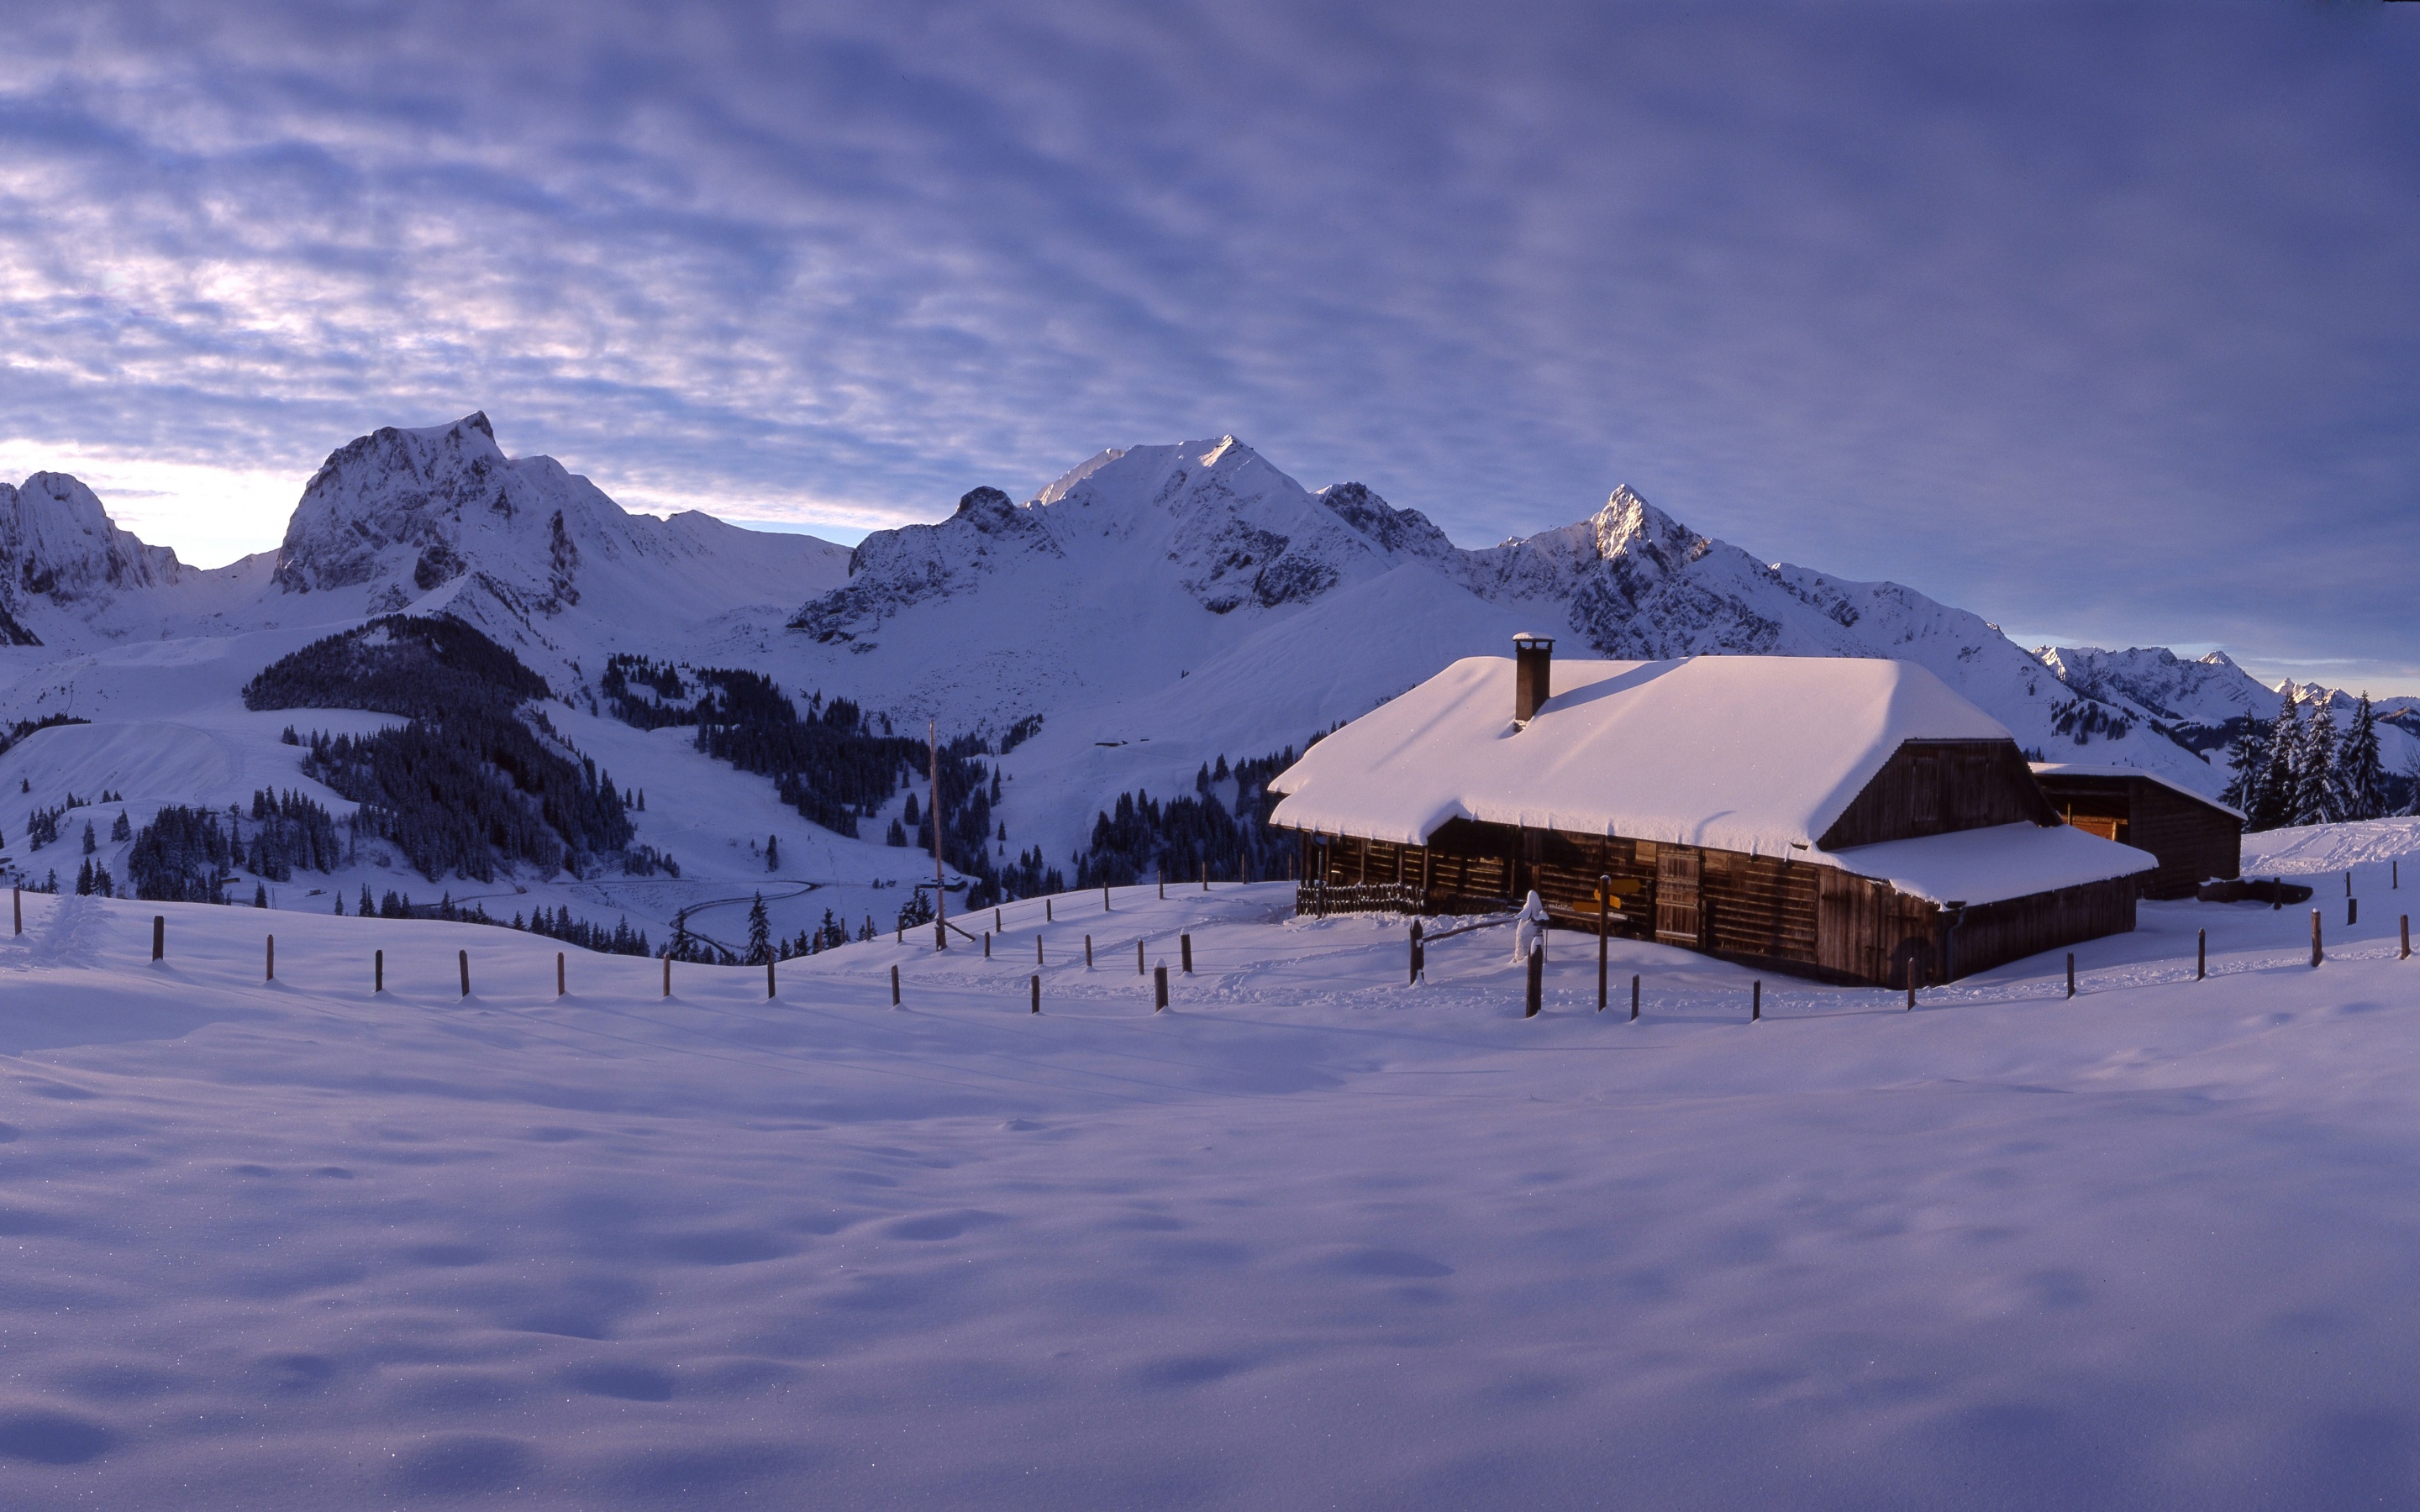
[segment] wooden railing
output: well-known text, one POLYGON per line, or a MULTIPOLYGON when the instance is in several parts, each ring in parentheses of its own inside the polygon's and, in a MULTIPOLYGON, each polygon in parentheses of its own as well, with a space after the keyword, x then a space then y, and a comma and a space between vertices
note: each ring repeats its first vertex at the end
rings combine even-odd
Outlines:
POLYGON ((1419 887, 1404 883, 1379 883, 1346 885, 1310 881, 1297 884, 1296 911, 1298 917, 1325 917, 1330 914, 1383 913, 1425 914, 1427 896, 1419 887))

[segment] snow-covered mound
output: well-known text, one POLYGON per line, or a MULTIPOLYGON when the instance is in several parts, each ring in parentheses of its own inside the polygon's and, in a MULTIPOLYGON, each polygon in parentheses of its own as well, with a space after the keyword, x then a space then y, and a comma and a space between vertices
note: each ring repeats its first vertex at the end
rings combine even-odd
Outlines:
MULTIPOLYGON (((2420 818, 2409 816, 2314 825, 2283 827, 2244 835, 2242 841, 2242 871, 2245 875, 2307 875, 2420 857, 2420 818)), ((2420 889, 2420 862, 2415 862, 2414 887, 2420 889)))
POLYGON ((434 923, 30 897, 23 937, 0 933, 0 1228, 8 1242, 0 1505, 218 1509, 518 1505, 550 1508, 1069 1507, 2339 1507, 2405 1501, 2420 1317, 2408 1304, 2420 1098, 2420 964, 2395 960, 2392 909, 2375 906, 2310 970, 2304 918, 2255 905, 2146 904, 2141 932, 2080 946, 2073 1002, 2053 955, 1923 995, 1768 981, 1751 1026, 1749 971, 1643 942, 1613 942, 1614 1011, 1596 1012, 1594 949, 1559 933, 1549 942, 1544 1015, 1526 1021, 1500 931, 1432 943, 1426 985, 1405 987, 1401 920, 1282 921, 1284 887, 1080 895, 1012 907, 995 950, 863 944, 763 971, 676 965, 572 953, 557 996, 554 941, 434 923), (1171 964, 1172 1008, 1155 1015, 1136 945, 1171 964), (166 916, 167 960, 149 962, 152 915, 166 916), (2208 929, 2210 979, 2194 980, 2195 930, 2208 929))

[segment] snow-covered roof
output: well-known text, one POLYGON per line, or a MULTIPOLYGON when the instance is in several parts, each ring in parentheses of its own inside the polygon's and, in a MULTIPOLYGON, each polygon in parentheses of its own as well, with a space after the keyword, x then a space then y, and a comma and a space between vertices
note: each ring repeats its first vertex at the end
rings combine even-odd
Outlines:
POLYGON ((1270 785, 1287 795, 1270 816, 1277 825, 1419 844, 1453 819, 1679 842, 1761 855, 1790 855, 1809 850, 1906 740, 2009 740, 2009 731, 1917 664, 1864 658, 1712 656, 1652 662, 1557 659, 1551 697, 1525 728, 1513 725, 1513 659, 1468 657, 1323 739, 1270 785))
POLYGON ((2140 778, 2158 784, 2204 805, 2232 815, 2240 821, 2245 817, 2242 812, 2220 801, 2155 772, 2129 765, 2102 765, 2059 763, 2031 763, 2031 768, 2036 774, 2103 779, 2122 779, 2140 778))
POLYGON ((1902 892, 1936 903, 1987 903, 2152 871, 2159 865, 2156 856, 2061 825, 2045 826, 2018 823, 1813 854, 1812 858, 1885 882, 1902 892))

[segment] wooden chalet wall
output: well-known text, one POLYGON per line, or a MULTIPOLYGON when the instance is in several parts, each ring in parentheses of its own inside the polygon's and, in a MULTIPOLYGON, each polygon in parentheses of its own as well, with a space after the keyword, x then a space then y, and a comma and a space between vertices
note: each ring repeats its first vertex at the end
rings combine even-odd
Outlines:
POLYGON ((2240 876, 2242 822, 2233 814, 2145 777, 2093 776, 2045 771, 2038 780, 2062 820, 2155 855, 2161 867, 2142 881, 2142 896, 2158 900, 2191 897, 2204 879, 2240 876))
POLYGON ((1903 744, 1817 842, 1821 849, 1832 850, 2019 822, 2047 825, 2058 820, 2013 740, 1993 741, 1911 741, 1903 744))

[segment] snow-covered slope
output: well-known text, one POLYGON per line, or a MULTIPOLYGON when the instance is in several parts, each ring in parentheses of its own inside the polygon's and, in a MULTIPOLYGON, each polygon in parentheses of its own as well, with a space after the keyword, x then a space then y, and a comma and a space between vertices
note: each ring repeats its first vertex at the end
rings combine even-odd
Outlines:
POLYGON ((2311 970, 2303 918, 2254 904, 2146 903, 2140 931, 2082 945, 2073 1001, 2055 955, 1927 992, 1913 1014, 1890 993, 1767 980, 1750 1024, 1751 970, 1640 941, 1610 942, 1612 980, 1643 979, 1641 1020, 1596 1011, 1594 950, 1550 945, 1541 1017, 1527 1020, 1501 930, 1432 943, 1423 985, 1405 987, 1402 924, 1367 916, 1292 921, 1284 887, 1087 894, 1013 905, 994 955, 888 937, 762 971, 655 964, 571 953, 558 996, 554 941, 465 926, 69 898, 26 898, 23 936, 0 933, 0 1229, 8 1240, 0 1505, 259 1512, 502 1506, 611 1512, 762 1508, 1675 1508, 2275 1509, 2409 1504, 2420 1312, 2412 1306, 2420 1030, 2383 866, 2363 867, 2364 915, 2311 970), (1132 967, 1137 941, 1171 964, 1168 1012, 1132 967))
POLYGON ((36 472, 18 487, 0 483, 0 644, 37 644, 39 636, 23 622, 36 600, 58 607, 85 603, 125 590, 164 587, 176 583, 185 572, 172 549, 149 547, 115 524, 98 498, 80 481, 64 473, 36 472))

